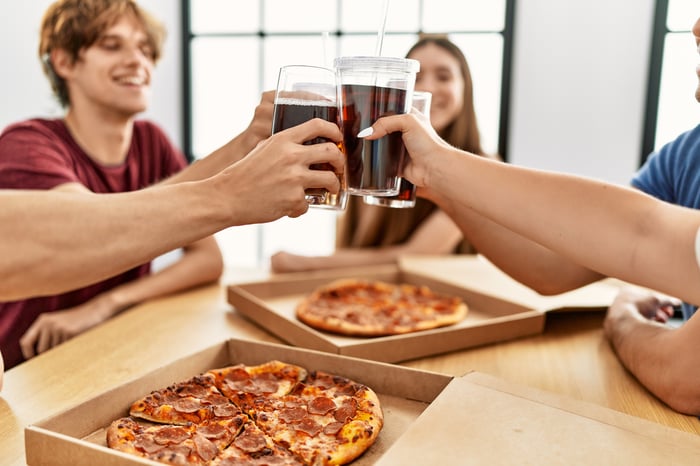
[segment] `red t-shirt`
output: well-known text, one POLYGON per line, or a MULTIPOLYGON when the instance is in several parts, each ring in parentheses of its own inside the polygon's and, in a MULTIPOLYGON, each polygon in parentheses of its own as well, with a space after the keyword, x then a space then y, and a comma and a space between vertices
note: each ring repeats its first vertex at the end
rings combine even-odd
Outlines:
MULTIPOLYGON (((95 193, 111 193, 132 191, 147 187, 183 169, 187 163, 181 152, 175 148, 164 133, 154 124, 147 121, 136 121, 133 136, 125 162, 116 166, 105 166, 91 159, 73 139, 62 120, 33 119, 8 126, 0 136, 0 189, 51 189, 59 185, 71 182, 81 183, 95 193)), ((0 346, 6 370, 23 361, 19 340, 40 313, 65 309, 79 305, 108 290, 127 282, 140 278, 150 272, 150 262, 122 274, 93 285, 56 296, 41 297, 19 301, 0 303, 0 346)))

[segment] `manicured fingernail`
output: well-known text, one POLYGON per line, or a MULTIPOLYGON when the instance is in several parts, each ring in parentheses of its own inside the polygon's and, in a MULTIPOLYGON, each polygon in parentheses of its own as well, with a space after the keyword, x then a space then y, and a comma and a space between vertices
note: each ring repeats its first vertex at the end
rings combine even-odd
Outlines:
POLYGON ((370 125, 370 127, 366 128, 358 133, 357 136, 359 138, 364 138, 372 135, 373 133, 373 129, 370 125))

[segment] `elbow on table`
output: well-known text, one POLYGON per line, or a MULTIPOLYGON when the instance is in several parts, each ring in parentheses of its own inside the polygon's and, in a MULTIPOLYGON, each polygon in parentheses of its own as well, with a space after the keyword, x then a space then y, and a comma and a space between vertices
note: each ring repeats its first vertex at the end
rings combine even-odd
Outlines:
POLYGON ((545 296, 552 296, 572 291, 595 282, 605 277, 589 270, 582 271, 578 269, 573 272, 569 272, 555 269, 537 272, 535 270, 522 279, 515 278, 539 294, 545 296))
POLYGON ((685 386, 671 387, 666 394, 659 396, 669 407, 678 412, 683 414, 695 416, 700 416, 700 387, 696 385, 692 386, 686 381, 685 386))
POLYGON ((556 283, 549 281, 538 281, 526 285, 539 294, 543 296, 552 296, 560 294, 571 291, 579 287, 580 286, 576 286, 562 283, 556 283))
POLYGON ((674 361, 668 361, 662 373, 658 373, 654 379, 648 379, 653 374, 647 374, 643 377, 648 381, 648 388, 662 401, 675 411, 687 415, 700 416, 700 378, 696 369, 690 369, 695 363, 682 356, 674 358, 674 361))

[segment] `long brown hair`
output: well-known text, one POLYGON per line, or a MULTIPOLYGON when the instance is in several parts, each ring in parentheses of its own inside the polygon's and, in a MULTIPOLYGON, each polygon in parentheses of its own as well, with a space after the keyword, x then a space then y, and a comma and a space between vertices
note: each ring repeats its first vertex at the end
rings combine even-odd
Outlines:
POLYGON ((409 57, 417 50, 428 45, 432 44, 445 50, 457 60, 464 84, 462 110, 454 121, 438 133, 445 141, 458 148, 475 154, 484 155, 481 143, 474 105, 472 77, 467 60, 460 48, 448 39, 446 35, 426 34, 420 36, 418 41, 410 48, 405 57, 409 57))

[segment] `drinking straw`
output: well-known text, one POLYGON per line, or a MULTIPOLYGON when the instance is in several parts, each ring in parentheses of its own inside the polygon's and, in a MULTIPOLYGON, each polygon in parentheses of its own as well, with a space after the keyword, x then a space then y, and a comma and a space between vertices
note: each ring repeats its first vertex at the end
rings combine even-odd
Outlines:
POLYGON ((327 68, 332 68, 332 64, 330 60, 329 48, 330 46, 329 32, 325 30, 322 34, 322 50, 323 66, 327 68))
POLYGON ((381 56, 381 54, 385 32, 386 23, 388 14, 389 0, 383 0, 383 15, 378 32, 376 45, 375 56, 381 56))

